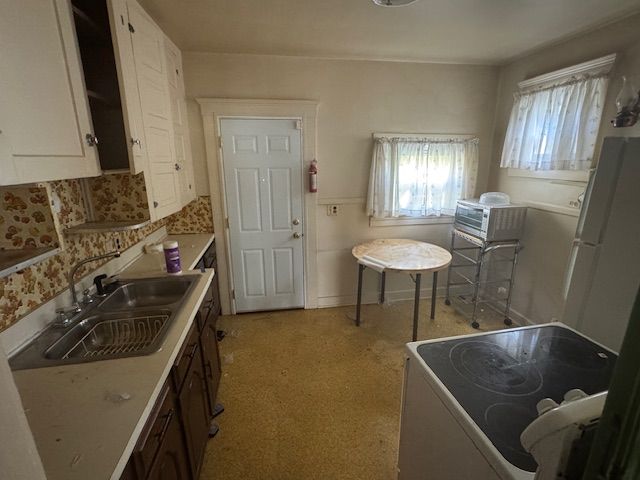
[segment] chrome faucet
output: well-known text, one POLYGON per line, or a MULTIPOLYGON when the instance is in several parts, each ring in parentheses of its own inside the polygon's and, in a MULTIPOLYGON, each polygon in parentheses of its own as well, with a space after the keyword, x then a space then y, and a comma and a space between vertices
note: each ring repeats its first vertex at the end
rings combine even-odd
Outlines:
POLYGON ((78 269, 85 264, 91 262, 113 257, 120 257, 121 254, 119 250, 117 250, 101 255, 90 257, 83 260, 74 265, 70 271, 69 276, 69 288, 71 292, 72 298, 72 307, 75 312, 79 312, 83 309, 78 301, 75 286, 75 275, 78 269))

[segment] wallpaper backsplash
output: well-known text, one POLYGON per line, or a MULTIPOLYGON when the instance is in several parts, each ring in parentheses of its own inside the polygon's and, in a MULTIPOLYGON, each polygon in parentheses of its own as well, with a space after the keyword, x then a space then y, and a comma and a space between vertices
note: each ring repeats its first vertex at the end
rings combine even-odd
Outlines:
POLYGON ((2 234, 0 238, 0 250, 4 249, 8 250, 28 248, 49 247, 58 247, 58 237, 48 200, 48 195, 45 189, 41 187, 10 187, 0 189, 0 230, 2 234))
POLYGON ((96 221, 144 220, 149 218, 149 214, 144 174, 133 175, 126 173, 110 174, 88 179, 89 191, 96 221))
MULTIPOLYGON (((166 225, 169 233, 199 233, 214 232, 209 197, 198 197, 179 212, 165 219, 160 220, 140 229, 126 232, 108 232, 91 234, 67 235, 64 240, 64 249, 60 253, 21 271, 0 279, 0 331, 5 329, 29 313, 67 288, 67 275, 70 268, 81 259, 113 250, 116 237, 120 240, 122 250, 126 250, 156 230, 166 225)), ((48 183, 51 190, 60 200, 60 211, 56 214, 57 220, 62 228, 70 227, 85 222, 88 217, 79 180, 66 180, 48 183)), ((131 198, 130 192, 137 189, 137 179, 129 175, 111 175, 99 178, 106 179, 105 184, 111 191, 110 196, 131 198)), ((129 210, 129 203, 119 200, 116 204, 109 202, 109 210, 102 210, 106 220, 111 215, 117 215, 114 205, 118 205, 129 213, 137 209, 129 210)), ((86 266, 78 272, 79 276, 88 274, 101 266, 99 261, 86 266)), ((34 200, 37 205, 37 197, 34 192, 34 200)), ((132 203, 138 203, 134 196, 132 203)))

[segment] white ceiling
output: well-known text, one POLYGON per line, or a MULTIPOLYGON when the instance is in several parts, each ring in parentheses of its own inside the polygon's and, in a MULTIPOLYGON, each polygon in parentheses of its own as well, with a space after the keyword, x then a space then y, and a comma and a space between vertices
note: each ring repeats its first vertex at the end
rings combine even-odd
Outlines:
POLYGON ((523 53, 640 10, 640 0, 422 0, 407 7, 385 8, 376 6, 368 0, 143 0, 141 2, 169 35, 183 50, 226 53, 269 54, 337 58, 377 59, 407 61, 436 61, 460 63, 501 63, 523 53))

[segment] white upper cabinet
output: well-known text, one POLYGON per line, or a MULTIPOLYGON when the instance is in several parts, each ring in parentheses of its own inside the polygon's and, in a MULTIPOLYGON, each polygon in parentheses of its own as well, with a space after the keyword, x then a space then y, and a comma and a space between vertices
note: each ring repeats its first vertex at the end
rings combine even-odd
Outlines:
POLYGON ((165 50, 170 98, 171 102, 171 111, 174 133, 174 141, 176 156, 176 163, 179 171, 181 202, 183 206, 195 199, 195 185, 187 116, 185 89, 182 71, 182 59, 180 49, 165 35, 165 50))
POLYGON ((127 4, 138 88, 140 95, 143 127, 148 157, 148 168, 145 174, 147 180, 147 188, 151 190, 150 200, 151 220, 159 219, 178 211, 182 208, 180 188, 179 167, 176 160, 173 125, 167 68, 164 45, 164 35, 145 11, 135 1, 129 0, 127 4))
POLYGON ((86 96, 71 11, 67 0, 0 0, 0 184, 5 185, 100 175, 100 171, 96 148, 89 145, 94 134, 86 96))
POLYGON ((131 36, 132 27, 128 20, 127 4, 125 0, 109 0, 108 4, 111 28, 111 32, 121 96, 124 120, 127 131, 127 139, 130 145, 131 172, 135 174, 142 172, 148 167, 148 162, 146 145, 143 141, 144 137, 144 131, 141 105, 136 73, 136 67, 131 36))

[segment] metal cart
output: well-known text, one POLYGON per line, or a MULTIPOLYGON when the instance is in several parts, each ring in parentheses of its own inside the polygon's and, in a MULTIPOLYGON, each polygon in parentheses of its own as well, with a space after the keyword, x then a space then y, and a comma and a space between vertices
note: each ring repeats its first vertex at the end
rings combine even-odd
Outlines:
POLYGON ((478 316, 478 305, 484 304, 497 311, 504 314, 504 321, 505 325, 511 325, 510 310, 512 291, 518 254, 522 247, 518 240, 502 241, 487 241, 458 229, 454 228, 452 232, 450 251, 453 259, 449 267, 445 301, 445 305, 452 305, 452 300, 455 302, 459 301, 471 307, 470 315, 463 309, 459 307, 460 311, 470 317, 471 325, 474 329, 479 327, 478 316), (483 267, 487 266, 487 254, 499 251, 508 255, 501 255, 494 261, 507 263, 508 276, 491 279, 486 271, 483 279, 483 267), (506 298, 502 298, 487 296, 483 299, 480 291, 493 284, 506 284, 506 298), (465 287, 471 287, 470 294, 451 297, 451 287, 465 287), (470 276, 463 273, 465 269, 474 271, 470 276), (504 310, 497 304, 504 302, 504 310))

